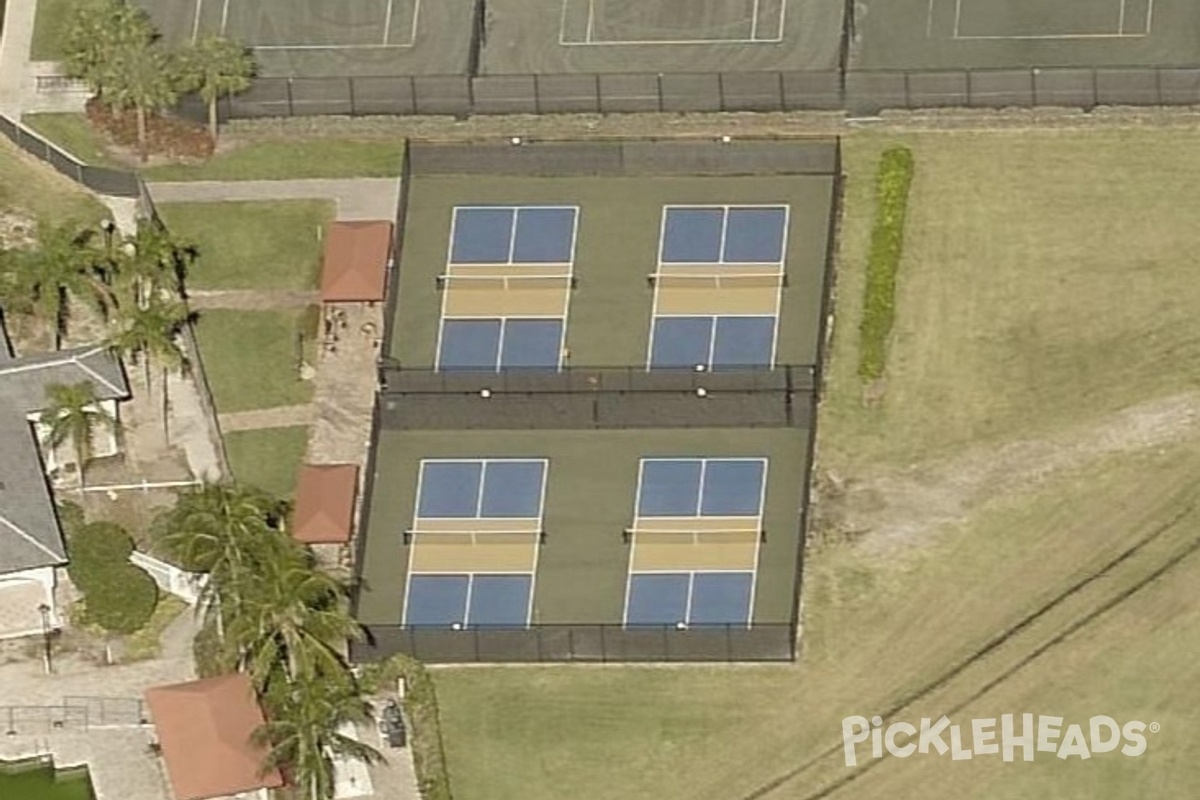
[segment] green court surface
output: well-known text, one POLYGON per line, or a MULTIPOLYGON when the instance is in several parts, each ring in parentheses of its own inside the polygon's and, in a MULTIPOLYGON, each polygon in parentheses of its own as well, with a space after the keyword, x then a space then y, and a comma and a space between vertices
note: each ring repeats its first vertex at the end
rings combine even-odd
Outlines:
POLYGON ((1200 63, 1200 16, 1190 4, 1168 0, 987 0, 861 0, 852 25, 854 35, 850 61, 852 69, 907 69, 1031 67, 1178 66, 1200 63))
POLYGON ((832 185, 830 176, 679 177, 590 177, 538 178, 473 175, 469 177, 418 176, 411 178, 404 246, 399 273, 399 289, 390 354, 408 366, 431 366, 437 351, 443 292, 438 289, 437 276, 445 271, 454 206, 479 204, 574 205, 580 207, 573 271, 578 283, 567 309, 566 342, 571 365, 628 367, 646 364, 655 294, 647 279, 657 262, 664 204, 787 203, 790 209, 790 231, 787 245, 786 284, 779 309, 777 364, 814 364, 818 345, 818 326, 812 322, 820 318, 832 185))
POLYGON ((567 73, 792 71, 837 69, 839 59, 844 4, 819 0, 554 0, 488 0, 487 32, 481 59, 483 72, 488 74, 567 73))
POLYGON ((263 76, 387 76, 417 74, 452 75, 466 72, 472 29, 474 0, 341 0, 335 4, 318 0, 140 0, 170 41, 192 41, 213 35, 227 36, 253 47, 263 76))

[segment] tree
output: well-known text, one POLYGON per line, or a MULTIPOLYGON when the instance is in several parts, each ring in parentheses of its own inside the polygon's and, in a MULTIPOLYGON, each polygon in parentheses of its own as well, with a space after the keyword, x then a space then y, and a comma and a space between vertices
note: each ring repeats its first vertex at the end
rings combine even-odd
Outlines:
POLYGON ((141 219, 134 235, 124 237, 120 250, 122 254, 118 261, 120 272, 133 280, 134 303, 144 306, 148 303, 152 294, 167 292, 186 298, 185 284, 188 271, 196 253, 195 246, 175 239, 160 222, 154 219, 141 219))
POLYGON ((122 356, 130 357, 132 361, 143 365, 147 393, 152 392, 151 360, 158 361, 162 366, 161 385, 162 400, 161 407, 164 435, 169 443, 169 399, 168 376, 173 371, 187 370, 189 362, 178 339, 181 330, 191 316, 183 302, 164 299, 157 293, 152 293, 146 305, 136 304, 124 306, 120 314, 118 331, 108 339, 110 348, 122 356))
POLYGON ((143 49, 151 43, 155 34, 149 16, 142 10, 122 0, 81 0, 73 5, 71 13, 66 22, 65 37, 66 66, 69 75, 84 80, 101 101, 108 102, 105 96, 109 81, 109 67, 116 54, 143 49))
POLYGON ((207 484, 180 493, 176 506, 159 519, 155 535, 162 547, 183 569, 209 573, 198 607, 208 623, 223 631, 228 627, 226 621, 239 613, 243 597, 250 593, 278 551, 280 537, 276 528, 283 516, 284 508, 280 501, 259 490, 224 484, 207 484))
POLYGON ((255 740, 270 747, 266 768, 282 768, 290 777, 302 800, 331 800, 334 796, 334 758, 341 757, 356 759, 369 764, 383 762, 383 757, 377 750, 340 732, 340 728, 347 723, 367 722, 371 717, 371 708, 349 676, 329 676, 324 679, 289 685, 288 690, 266 700, 269 720, 255 732, 255 740))
POLYGON ((241 44, 219 36, 211 36, 194 44, 182 54, 182 68, 183 82, 187 89, 197 91, 207 105, 209 131, 214 143, 218 137, 217 103, 220 98, 247 90, 257 68, 251 51, 241 44))
POLYGON ((157 41, 134 47, 121 47, 110 54, 107 64, 103 69, 105 102, 114 108, 133 108, 136 112, 138 149, 142 162, 148 161, 147 117, 173 105, 178 96, 175 66, 169 53, 157 41))
POLYGON ((344 671, 347 666, 339 648, 348 640, 361 638, 361 629, 347 611, 347 589, 343 583, 318 569, 309 551, 281 534, 277 534, 282 541, 278 554, 267 563, 259 579, 243 597, 238 617, 231 625, 230 633, 242 652, 242 663, 260 689, 267 689, 273 682, 304 683, 344 671))
POLYGON ((57 447, 70 439, 75 452, 81 491, 84 485, 85 467, 92 456, 94 434, 97 427, 103 426, 114 432, 118 430, 117 420, 101 406, 92 383, 86 381, 74 384, 49 384, 46 389, 48 405, 40 417, 40 422, 48 431, 46 440, 49 447, 57 447))
POLYGON ((31 311, 51 326, 54 350, 60 349, 63 336, 67 333, 70 314, 69 301, 73 298, 87 302, 105 316, 116 306, 115 295, 104 279, 103 255, 95 247, 95 231, 69 222, 56 225, 44 222, 38 225, 36 247, 26 250, 10 251, 9 263, 15 287, 8 290, 23 294, 31 311))

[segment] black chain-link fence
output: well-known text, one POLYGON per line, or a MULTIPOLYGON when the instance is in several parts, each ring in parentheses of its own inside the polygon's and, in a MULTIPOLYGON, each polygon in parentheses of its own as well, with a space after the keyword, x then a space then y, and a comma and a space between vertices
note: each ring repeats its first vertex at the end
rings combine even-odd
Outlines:
POLYGON ((50 734, 59 731, 86 731, 92 729, 111 727, 135 727, 146 724, 148 718, 141 698, 126 698, 83 696, 67 696, 61 704, 37 706, 0 706, 0 725, 6 735, 21 736, 50 734))
POLYGON ((138 197, 140 193, 139 179, 136 172, 86 165, 66 151, 16 122, 0 115, 0 133, 20 148, 44 162, 66 177, 100 194, 123 197, 138 197))
MULTIPOLYGON (((220 112, 224 119, 332 115, 454 115, 665 112, 774 112, 847 110, 855 114, 874 113, 887 109, 1044 107, 1167 106, 1200 104, 1200 67, 1150 67, 1102 68, 962 69, 918 71, 735 72, 726 73, 487 75, 287 78, 256 78, 248 91, 221 101, 220 112)), ((202 104, 190 97, 180 106, 183 115, 200 120, 205 114, 202 104)))
POLYGON ((427 663, 578 662, 716 662, 791 661, 795 658, 796 626, 787 623, 769 624, 688 627, 666 626, 626 626, 610 624, 539 625, 524 629, 469 628, 461 630, 391 626, 367 626, 368 641, 351 645, 351 659, 357 662, 377 661, 402 652, 427 663))

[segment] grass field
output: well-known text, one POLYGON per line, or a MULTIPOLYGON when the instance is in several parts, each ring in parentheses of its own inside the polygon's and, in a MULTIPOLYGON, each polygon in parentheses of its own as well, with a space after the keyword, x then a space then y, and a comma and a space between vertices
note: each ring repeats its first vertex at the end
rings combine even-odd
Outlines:
POLYGON ((307 349, 311 351, 312 331, 307 330, 309 314, 304 312, 275 310, 250 311, 215 309, 201 312, 196 329, 208 381, 214 396, 218 413, 224 413, 305 403, 312 399, 312 384, 298 377, 296 363, 297 331, 305 331, 307 349))
POLYGON ((326 224, 334 215, 334 205, 327 201, 296 200, 292 201, 186 203, 158 205, 159 214, 172 233, 197 247, 199 256, 189 273, 188 284, 193 289, 311 289, 317 286, 321 255, 320 237, 326 224))
POLYGON ((1192 312, 1200 298, 1193 263, 1200 239, 1188 202, 1200 177, 1200 134, 1189 132, 1021 133, 906 136, 917 164, 885 394, 876 407, 864 407, 855 368, 863 260, 872 213, 870 177, 888 138, 864 133, 846 139, 847 192, 833 357, 820 432, 819 472, 841 488, 824 496, 823 520, 871 520, 850 545, 833 523, 807 560, 804 654, 798 666, 588 667, 438 670, 437 678, 452 779, 459 800, 656 797, 722 800, 746 798, 1047 797, 1109 800, 1187 794, 1200 778, 1187 725, 1200 692, 1193 652, 1200 648, 1199 610, 1188 600, 1200 572, 1194 546, 1200 453, 1196 380, 1200 349, 1192 312), (1081 723, 1095 713, 1162 724, 1141 759, 1106 754, 1082 763, 1040 755, 1034 764, 1008 765, 993 757, 957 763, 931 756, 884 760, 850 771, 841 762, 840 719, 849 714, 884 714, 915 694, 891 719, 913 721, 947 712, 959 722, 1004 713, 1056 714, 1081 723), (1158 401, 1138 417, 1115 412, 1158 401))
POLYGON ((54 170, 19 150, 5 139, 0 138, 0 210, 11 209, 35 218, 72 219, 93 224, 109 216, 108 210, 85 191, 58 174, 54 170))
POLYGON ((31 48, 31 58, 35 61, 56 61, 64 58, 63 47, 64 27, 72 4, 72 0, 38 0, 31 48))
POLYGON ((40 113, 22 115, 22 123, 88 165, 127 168, 107 155, 102 138, 90 124, 82 113, 40 113))
POLYGON ((291 498, 294 493, 299 466, 303 460, 308 438, 308 427, 298 426, 233 432, 226 434, 224 438, 232 472, 240 483, 256 486, 285 498, 291 498))
POLYGON ((394 177, 400 174, 404 145, 403 140, 399 137, 391 139, 350 139, 328 138, 248 141, 228 150, 223 150, 204 163, 193 165, 166 165, 142 170, 142 176, 149 181, 231 180, 372 177, 394 177))

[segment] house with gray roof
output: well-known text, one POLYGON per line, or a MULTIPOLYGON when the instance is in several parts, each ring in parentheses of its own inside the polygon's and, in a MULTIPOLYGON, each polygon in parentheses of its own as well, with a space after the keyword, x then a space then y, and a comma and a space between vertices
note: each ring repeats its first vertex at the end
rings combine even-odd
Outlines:
MULTIPOLYGON (((59 617, 54 600, 56 572, 68 559, 39 439, 37 419, 45 406, 48 385, 90 382, 106 411, 116 416, 117 401, 130 397, 129 386, 120 361, 104 346, 89 346, 23 357, 15 357, 4 323, 0 315, 0 639, 39 632, 45 624, 59 625, 59 617)), ((53 451, 46 452, 49 459, 55 459, 53 451)))

